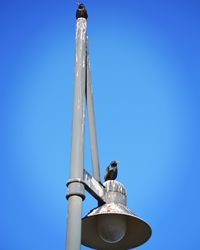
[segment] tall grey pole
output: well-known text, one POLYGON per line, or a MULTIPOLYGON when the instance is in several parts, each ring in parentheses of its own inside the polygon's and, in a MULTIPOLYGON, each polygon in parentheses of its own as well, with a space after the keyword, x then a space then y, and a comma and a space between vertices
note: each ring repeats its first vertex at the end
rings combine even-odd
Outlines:
POLYGON ((66 250, 80 250, 81 242, 81 228, 82 206, 82 201, 84 198, 84 187, 82 183, 83 175, 84 151, 84 106, 86 71, 86 43, 87 13, 83 5, 79 5, 76 15, 77 20, 76 25, 76 44, 75 67, 74 92, 73 112, 72 125, 72 139, 71 150, 70 173, 70 179, 68 183, 68 192, 67 196, 68 202, 68 216, 67 233, 66 250))
POLYGON ((87 40, 87 75, 86 80, 87 78, 86 85, 86 99, 87 103, 88 121, 90 137, 91 158, 92 162, 93 172, 93 177, 98 181, 100 181, 100 172, 99 165, 98 150, 96 134, 95 120, 94 105, 93 100, 92 87, 90 71, 89 57, 88 44, 88 37, 87 40))

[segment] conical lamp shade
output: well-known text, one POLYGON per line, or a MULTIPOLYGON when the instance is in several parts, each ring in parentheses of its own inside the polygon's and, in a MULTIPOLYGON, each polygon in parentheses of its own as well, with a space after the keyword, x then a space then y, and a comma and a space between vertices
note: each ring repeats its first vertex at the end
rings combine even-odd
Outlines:
POLYGON ((105 204, 93 210, 87 216, 83 218, 82 223, 82 244, 91 248, 102 250, 124 250, 133 248, 138 246, 144 243, 150 238, 151 234, 151 229, 149 225, 141 219, 135 215, 122 204, 111 203, 109 204, 105 204))

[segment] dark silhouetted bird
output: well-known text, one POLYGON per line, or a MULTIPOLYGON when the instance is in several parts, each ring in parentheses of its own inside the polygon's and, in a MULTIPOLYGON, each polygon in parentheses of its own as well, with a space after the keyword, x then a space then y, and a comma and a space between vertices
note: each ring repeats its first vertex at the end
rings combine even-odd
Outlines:
POLYGON ((118 167, 117 169, 118 165, 118 162, 116 161, 112 161, 106 169, 105 175, 104 177, 104 181, 111 180, 115 180, 117 176, 118 172, 118 167))

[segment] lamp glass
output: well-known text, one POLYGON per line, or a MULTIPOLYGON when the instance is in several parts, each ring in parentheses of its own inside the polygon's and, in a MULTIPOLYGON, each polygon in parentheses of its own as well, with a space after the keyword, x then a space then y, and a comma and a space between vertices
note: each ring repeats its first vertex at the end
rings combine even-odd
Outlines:
POLYGON ((118 215, 111 215, 107 216, 100 216, 98 217, 97 226, 98 233, 102 240, 108 243, 115 243, 120 241, 125 236, 126 232, 126 218, 122 216, 118 215))

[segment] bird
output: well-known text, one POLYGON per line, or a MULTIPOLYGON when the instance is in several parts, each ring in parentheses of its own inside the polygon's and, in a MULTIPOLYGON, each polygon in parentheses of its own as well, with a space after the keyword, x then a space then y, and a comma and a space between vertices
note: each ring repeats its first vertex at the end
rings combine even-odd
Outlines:
POLYGON ((117 178, 118 170, 118 162, 116 161, 111 161, 109 165, 107 167, 105 172, 104 181, 113 180, 115 180, 117 178))
MULTIPOLYGON (((80 18, 84 18, 87 19, 88 17, 87 11, 84 5, 85 4, 80 3, 78 6, 78 8, 76 12, 76 19, 80 18)), ((78 5, 78 2, 77 3, 78 5)))

